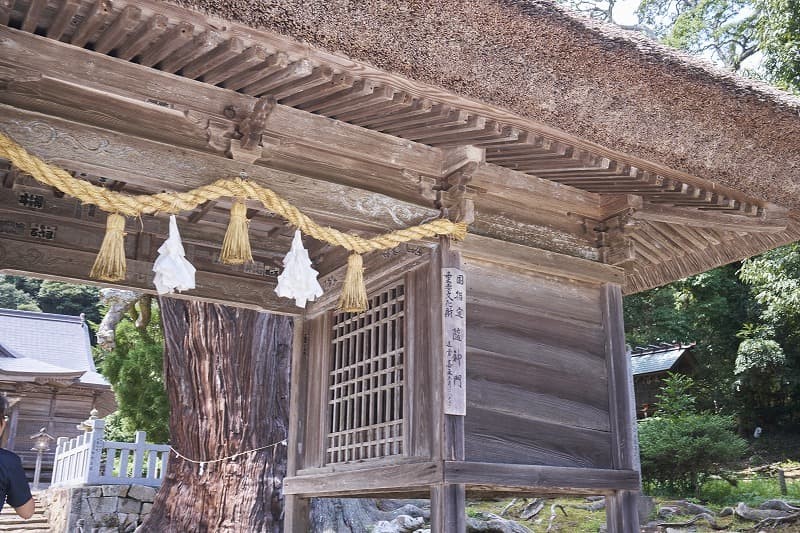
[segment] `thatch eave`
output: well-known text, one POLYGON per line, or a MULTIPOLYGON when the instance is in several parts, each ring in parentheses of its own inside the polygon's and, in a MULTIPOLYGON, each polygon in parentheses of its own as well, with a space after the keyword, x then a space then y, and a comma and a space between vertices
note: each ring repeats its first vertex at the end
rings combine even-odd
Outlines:
POLYGON ((354 5, 345 1, 264 3, 254 1, 184 0, 177 3, 257 28, 273 31, 410 78, 504 108, 590 142, 696 176, 770 202, 789 207, 800 208, 800 99, 759 82, 751 81, 633 33, 578 16, 546 0, 526 1, 491 1, 383 2, 354 5))

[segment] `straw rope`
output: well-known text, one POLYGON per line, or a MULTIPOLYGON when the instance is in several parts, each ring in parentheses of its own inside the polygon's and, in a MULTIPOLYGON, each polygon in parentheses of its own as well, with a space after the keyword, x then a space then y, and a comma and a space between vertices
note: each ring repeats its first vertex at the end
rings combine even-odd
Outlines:
POLYGON ((65 170, 50 164, 31 154, 5 134, 0 133, 0 156, 4 157, 20 170, 31 175, 35 179, 87 204, 92 204, 107 212, 128 216, 162 213, 170 214, 192 210, 205 202, 223 197, 259 200, 266 209, 279 215, 306 234, 318 240, 342 247, 358 254, 394 248, 402 243, 437 236, 450 236, 459 241, 466 236, 468 226, 464 223, 455 223, 445 219, 438 219, 431 222, 390 232, 367 239, 319 225, 297 208, 271 190, 256 183, 239 178, 222 179, 186 192, 159 193, 151 195, 129 195, 94 185, 87 181, 73 177, 65 170))

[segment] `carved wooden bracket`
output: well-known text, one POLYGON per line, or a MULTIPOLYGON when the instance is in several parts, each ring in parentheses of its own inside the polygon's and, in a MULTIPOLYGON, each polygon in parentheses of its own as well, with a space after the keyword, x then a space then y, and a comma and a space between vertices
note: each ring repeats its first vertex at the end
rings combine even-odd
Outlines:
POLYGON ((251 113, 246 116, 239 124, 236 130, 236 134, 230 143, 229 156, 234 160, 246 162, 252 164, 262 156, 261 137, 266 127, 267 119, 276 106, 276 99, 271 96, 266 96, 257 100, 251 113))
POLYGON ((623 266, 635 260, 635 244, 631 236, 637 229, 638 224, 634 217, 635 209, 631 208, 620 212, 611 217, 597 223, 594 230, 597 235, 597 246, 601 262, 617 266, 623 266))
POLYGON ((485 161, 485 150, 470 146, 466 146, 444 151, 443 166, 443 172, 438 184, 434 188, 436 192, 435 206, 442 211, 444 216, 453 221, 470 223, 474 222, 474 190, 468 186, 479 166, 485 161))

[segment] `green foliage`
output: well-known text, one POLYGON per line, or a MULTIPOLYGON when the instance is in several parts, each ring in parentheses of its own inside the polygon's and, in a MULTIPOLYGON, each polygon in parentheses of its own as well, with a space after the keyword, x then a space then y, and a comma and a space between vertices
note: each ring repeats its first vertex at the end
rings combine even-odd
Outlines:
POLYGON ((738 279, 737 265, 730 265, 675 282, 666 286, 625 297, 624 308, 627 341, 633 346, 650 344, 658 342, 693 341, 698 345, 692 350, 698 364, 696 389, 698 404, 703 408, 711 409, 716 406, 732 412, 736 404, 734 382, 734 368, 739 341, 736 336, 752 314, 753 303, 747 286, 738 279))
POLYGON ((37 297, 41 286, 44 280, 20 276, 4 276, 5 280, 13 284, 16 288, 25 292, 35 299, 37 297))
POLYGON ((744 262, 740 272, 741 279, 751 286, 751 295, 756 304, 756 313, 752 325, 748 325, 740 334, 743 339, 737 351, 736 371, 743 420, 750 425, 793 426, 800 423, 800 244, 796 243, 776 249, 744 262))
MULTIPOLYGON (((98 288, 91 286, 49 281, 19 276, 0 276, 0 307, 21 310, 61 314, 76 316, 83 314, 88 323, 93 324, 99 323, 101 319, 100 293, 98 288)), ((92 344, 95 337, 92 333, 92 344)))
POLYGON ((165 388, 163 372, 163 354, 164 344, 159 313, 155 308, 150 323, 144 330, 137 329, 133 321, 128 317, 121 320, 116 329, 116 350, 102 353, 100 367, 103 374, 111 383, 115 391, 119 408, 112 425, 117 434, 122 436, 122 440, 129 440, 135 430, 147 431, 149 440, 153 442, 166 442, 169 438, 168 420, 169 416, 169 406, 165 388))
POLYGON ((31 311, 41 311, 35 300, 26 292, 17 288, 15 284, 0 276, 0 308, 20 310, 31 311))
POLYGON ((703 481, 710 475, 717 474, 740 459, 747 449, 747 443, 734 433, 735 422, 733 417, 695 411, 694 398, 691 394, 692 380, 686 376, 672 375, 666 379, 659 400, 658 416, 642 420, 638 425, 641 464, 643 481, 652 489, 678 493, 689 491, 695 492, 703 481))
POLYGON ((79 315, 83 313, 87 321, 98 324, 102 317, 99 304, 100 298, 99 288, 93 286, 65 283, 47 280, 41 283, 37 297, 37 301, 43 312, 70 315, 79 315))
POLYGON ((696 397, 690 393, 693 386, 693 381, 690 377, 680 374, 669 373, 668 377, 664 380, 664 384, 661 388, 661 392, 657 395, 658 403, 658 415, 671 418, 678 417, 684 414, 695 412, 696 397))
POLYGON ((138 428, 131 426, 131 423, 121 415, 119 410, 118 410, 105 417, 105 438, 110 441, 121 442, 134 442, 134 433, 138 428))
POLYGON ((786 357, 782 348, 775 340, 755 338, 753 339, 745 339, 740 343, 735 364, 735 374, 762 373, 771 372, 785 365, 786 357))
POLYGON ((761 43, 760 47, 765 56, 764 66, 772 81, 782 88, 800 94, 800 0, 755 0, 755 7, 761 15, 755 25, 755 34, 761 43))
POLYGON ((714 505, 725 506, 734 506, 739 502, 743 502, 750 506, 757 506, 769 499, 778 498, 793 500, 800 500, 800 481, 787 480, 787 496, 781 496, 780 488, 776 479, 763 479, 741 480, 735 485, 721 479, 712 479, 703 483, 699 490, 699 498, 714 505))

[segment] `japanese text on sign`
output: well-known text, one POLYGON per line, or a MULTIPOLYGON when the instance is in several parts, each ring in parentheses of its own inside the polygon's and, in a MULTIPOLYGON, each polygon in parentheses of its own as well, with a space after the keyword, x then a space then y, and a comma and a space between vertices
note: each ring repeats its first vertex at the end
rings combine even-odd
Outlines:
POLYGON ((459 268, 442 268, 443 347, 444 361, 444 383, 445 387, 444 402, 444 413, 452 415, 466 415, 466 407, 466 288, 464 274, 459 268))

